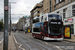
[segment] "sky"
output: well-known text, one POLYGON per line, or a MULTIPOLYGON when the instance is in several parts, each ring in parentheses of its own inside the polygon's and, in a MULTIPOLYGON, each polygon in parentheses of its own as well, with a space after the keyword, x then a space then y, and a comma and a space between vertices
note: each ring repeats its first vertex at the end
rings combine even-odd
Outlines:
MULTIPOLYGON (((11 12, 12 16, 11 14, 12 23, 17 23, 19 19, 20 18, 24 16, 29 16, 30 14, 30 12, 34 6, 38 3, 42 1, 43 0, 9 0, 9 5, 11 5, 11 12)), ((4 0, 0 0, 0 19, 3 19, 4 17, 4 0)), ((10 11, 10 6, 9 9, 10 11)))

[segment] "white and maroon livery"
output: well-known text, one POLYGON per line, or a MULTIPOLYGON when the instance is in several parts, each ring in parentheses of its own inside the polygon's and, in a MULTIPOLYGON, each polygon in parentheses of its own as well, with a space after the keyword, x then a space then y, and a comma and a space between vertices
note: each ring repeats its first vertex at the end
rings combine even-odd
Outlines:
POLYGON ((62 16, 55 14, 47 14, 49 13, 45 14, 42 16, 41 15, 39 19, 40 21, 41 22, 33 23, 32 30, 32 36, 38 38, 45 40, 63 40, 63 27, 62 16))

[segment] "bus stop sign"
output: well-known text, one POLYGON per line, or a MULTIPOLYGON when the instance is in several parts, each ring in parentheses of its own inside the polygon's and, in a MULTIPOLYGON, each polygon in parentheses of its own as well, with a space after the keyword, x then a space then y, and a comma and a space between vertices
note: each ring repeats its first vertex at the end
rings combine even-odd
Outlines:
POLYGON ((9 7, 8 9, 8 6, 4 6, 4 10, 8 11, 9 7))

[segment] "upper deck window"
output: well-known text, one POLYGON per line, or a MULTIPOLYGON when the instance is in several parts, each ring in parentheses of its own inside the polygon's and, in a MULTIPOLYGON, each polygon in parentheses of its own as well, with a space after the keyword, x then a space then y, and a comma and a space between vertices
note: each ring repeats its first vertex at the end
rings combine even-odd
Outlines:
POLYGON ((49 17, 47 18, 53 19, 57 19, 62 20, 62 17, 60 15, 52 14, 47 16, 49 17))

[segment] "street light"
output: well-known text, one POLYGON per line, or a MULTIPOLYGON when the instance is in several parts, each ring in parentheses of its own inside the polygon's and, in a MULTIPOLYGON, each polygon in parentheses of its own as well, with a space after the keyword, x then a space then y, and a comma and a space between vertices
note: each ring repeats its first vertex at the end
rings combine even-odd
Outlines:
MULTIPOLYGON (((4 37, 3 46, 3 50, 8 50, 8 10, 4 9, 4 37)), ((8 7, 8 0, 4 0, 4 7, 7 6, 8 7)), ((8 9, 9 8, 7 8, 7 9, 8 9)))
POLYGON ((11 35, 11 3, 17 3, 15 2, 9 2, 10 12, 10 31, 9 35, 11 35))

